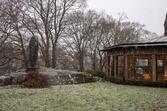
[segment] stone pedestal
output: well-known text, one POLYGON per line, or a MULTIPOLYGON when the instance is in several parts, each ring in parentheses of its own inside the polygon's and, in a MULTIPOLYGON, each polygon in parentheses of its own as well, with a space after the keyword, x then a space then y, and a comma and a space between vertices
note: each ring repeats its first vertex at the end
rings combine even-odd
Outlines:
POLYGON ((38 72, 39 70, 39 66, 34 66, 36 67, 28 67, 26 68, 26 72, 38 72))

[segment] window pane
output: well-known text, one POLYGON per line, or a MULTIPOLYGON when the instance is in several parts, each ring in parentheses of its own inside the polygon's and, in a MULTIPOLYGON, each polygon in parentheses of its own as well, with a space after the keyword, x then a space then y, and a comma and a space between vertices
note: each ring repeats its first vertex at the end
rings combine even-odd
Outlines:
POLYGON ((167 80, 167 55, 158 55, 157 58, 157 74, 158 80, 167 80))
POLYGON ((144 71, 143 68, 139 67, 140 68, 136 68, 136 74, 139 75, 143 75, 144 71))
POLYGON ((135 70, 136 72, 136 78, 139 79, 150 80, 151 78, 151 66, 149 66, 149 60, 147 59, 136 59, 136 66, 135 70))
POLYGON ((158 67, 162 67, 163 65, 163 60, 157 60, 157 65, 158 67))
POLYGON ((136 59, 136 66, 148 66, 148 59, 136 59))

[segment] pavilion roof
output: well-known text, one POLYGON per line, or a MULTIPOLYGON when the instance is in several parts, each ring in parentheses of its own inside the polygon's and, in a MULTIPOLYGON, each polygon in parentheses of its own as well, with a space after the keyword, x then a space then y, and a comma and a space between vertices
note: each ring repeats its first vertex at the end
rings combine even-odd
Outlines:
POLYGON ((148 40, 143 42, 132 43, 128 43, 115 45, 109 47, 105 47, 102 51, 106 51, 119 48, 136 48, 137 49, 139 47, 146 47, 144 48, 151 47, 160 47, 167 46, 167 36, 162 36, 164 37, 157 37, 153 39, 148 40))

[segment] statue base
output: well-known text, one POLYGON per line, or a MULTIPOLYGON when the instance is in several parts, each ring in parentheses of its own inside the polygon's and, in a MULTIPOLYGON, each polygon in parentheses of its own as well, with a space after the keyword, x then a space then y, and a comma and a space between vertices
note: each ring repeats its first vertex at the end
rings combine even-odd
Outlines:
POLYGON ((27 67, 26 70, 26 72, 38 72, 39 71, 39 67, 27 67))

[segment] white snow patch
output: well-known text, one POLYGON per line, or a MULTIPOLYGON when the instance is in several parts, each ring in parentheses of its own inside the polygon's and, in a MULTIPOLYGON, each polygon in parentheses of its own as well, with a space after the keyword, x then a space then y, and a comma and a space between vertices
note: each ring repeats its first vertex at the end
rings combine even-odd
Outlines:
MULTIPOLYGON (((82 72, 73 71, 69 70, 57 70, 52 68, 40 67, 39 72, 43 74, 52 75, 63 75, 76 74, 82 74, 82 72)), ((13 72, 10 74, 11 76, 24 75, 26 74, 25 70, 18 70, 20 71, 13 72)))
POLYGON ((58 70, 51 68, 44 68, 46 69, 41 69, 40 72, 44 74, 53 75, 62 75, 75 74, 80 74, 83 72, 79 72, 67 70, 58 70))

